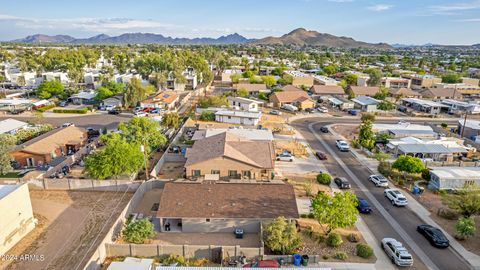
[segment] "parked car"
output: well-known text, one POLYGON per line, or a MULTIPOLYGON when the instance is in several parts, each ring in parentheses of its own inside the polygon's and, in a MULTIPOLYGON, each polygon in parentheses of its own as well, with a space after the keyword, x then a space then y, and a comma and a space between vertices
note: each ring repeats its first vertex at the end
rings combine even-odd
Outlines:
POLYGON ((417 226, 417 231, 423 235, 433 246, 440 248, 445 248, 449 247, 449 241, 442 231, 439 229, 433 226, 425 224, 426 225, 421 225, 417 226))
POLYGON ((318 159, 321 160, 327 160, 327 155, 325 153, 318 151, 315 153, 318 159))
POLYGON ((154 114, 159 113, 161 112, 161 109, 157 108, 155 108, 151 110, 150 113, 156 113, 154 114))
POLYGON ((286 109, 285 110, 293 112, 298 111, 298 107, 295 106, 290 104, 284 104, 282 107, 282 109, 286 109))
POLYGON ((279 161, 286 161, 293 162, 294 158, 291 154, 287 153, 283 153, 278 155, 277 154, 276 160, 279 161))
POLYGON ((360 213, 365 214, 370 214, 372 211, 372 209, 369 204, 367 200, 360 198, 357 197, 358 202, 357 205, 357 209, 360 213))
POLYGON ((282 114, 281 111, 277 110, 271 110, 269 113, 273 115, 281 115, 282 114))
POLYGON ((336 145, 339 150, 343 152, 348 152, 350 150, 349 145, 346 141, 342 140, 336 140, 336 145))
POLYGON ((61 128, 62 127, 76 126, 72 123, 69 122, 62 124, 61 128))
POLYGON ((66 107, 68 105, 68 101, 61 101, 58 106, 61 107, 66 107))
POLYGON ((327 127, 326 126, 322 126, 322 128, 321 126, 319 130, 324 133, 328 133, 329 131, 327 127))
POLYGON ((316 110, 312 108, 309 108, 305 109, 305 112, 310 113, 314 113, 315 111, 316 110))
POLYGON ((405 206, 409 203, 408 202, 405 196, 397 189, 385 189, 384 191, 384 195, 389 199, 394 206, 405 206))
POLYGON ((341 189, 350 189, 351 187, 349 182, 346 178, 342 177, 336 177, 334 180, 335 184, 341 189))
POLYGON ((322 113, 328 113, 328 109, 324 107, 318 107, 317 110, 322 113))
POLYGON ((392 238, 385 238, 381 240, 381 246, 384 250, 389 258, 393 261, 392 262, 398 266, 412 266, 413 264, 413 258, 412 256, 402 244, 402 243, 392 238))
POLYGON ((120 110, 116 109, 112 109, 108 111, 108 114, 116 115, 120 114, 120 110))
POLYGON ((347 113, 354 116, 358 115, 359 111, 359 110, 354 109, 351 109, 347 110, 347 113))
POLYGON ((147 113, 143 111, 137 111, 133 113, 135 114, 134 115, 138 117, 143 117, 148 116, 148 113, 147 113))
POLYGON ((384 176, 380 175, 370 175, 369 178, 369 180, 373 182, 377 187, 388 187, 388 182, 386 178, 384 176))

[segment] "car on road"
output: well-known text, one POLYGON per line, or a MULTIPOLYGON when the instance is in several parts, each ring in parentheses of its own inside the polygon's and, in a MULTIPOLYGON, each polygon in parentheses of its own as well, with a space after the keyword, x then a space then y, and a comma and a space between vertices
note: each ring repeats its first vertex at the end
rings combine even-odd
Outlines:
POLYGON ((319 160, 326 160, 328 159, 326 154, 322 152, 318 151, 315 153, 315 154, 319 160))
POLYGON ((143 111, 137 111, 133 113, 135 114, 134 115, 138 117, 143 117, 148 116, 148 113, 147 113, 143 111))
POLYGON ((389 199, 394 206, 405 206, 409 203, 408 202, 405 196, 397 189, 385 189, 384 191, 384 195, 389 199))
POLYGON ((324 107, 318 107, 317 110, 322 113, 328 113, 328 109, 324 107))
POLYGON ((433 246, 440 248, 445 248, 449 247, 449 241, 442 231, 439 229, 433 226, 425 224, 426 225, 421 225, 417 226, 417 231, 423 235, 433 246))
POLYGON ((284 153, 277 155, 276 158, 277 161, 286 161, 293 162, 294 158, 290 153, 284 153))
POLYGON ((116 115, 120 114, 120 110, 116 109, 112 109, 108 111, 108 114, 116 115))
POLYGON ((374 186, 381 187, 388 187, 388 182, 386 178, 384 176, 380 175, 370 175, 368 179, 376 185, 374 186))
POLYGON ((360 213, 365 214, 370 214, 372 211, 372 209, 369 204, 367 200, 357 197, 357 209, 360 213))
POLYGON ((269 113, 273 115, 281 115, 282 114, 281 111, 277 110, 271 110, 269 113))
POLYGON ((310 113, 314 113, 317 111, 315 109, 311 108, 307 108, 306 107, 305 112, 310 113))
POLYGON ((381 246, 384 250, 388 257, 391 259, 392 263, 396 264, 398 266, 403 266, 407 267, 413 265, 413 257, 408 251, 402 244, 402 243, 392 238, 383 238, 381 241, 381 246))
POLYGON ((322 128, 321 126, 319 130, 324 133, 328 133, 329 131, 327 127, 326 126, 322 126, 322 128))
POLYGON ((354 109, 350 109, 346 112, 349 114, 354 116, 358 115, 359 111, 359 110, 354 109))
POLYGON ((346 178, 342 177, 336 177, 334 180, 335 184, 341 189, 350 189, 351 187, 349 182, 346 178))
POLYGON ((346 141, 342 140, 336 140, 336 145, 339 150, 343 152, 348 152, 350 150, 349 145, 346 141))

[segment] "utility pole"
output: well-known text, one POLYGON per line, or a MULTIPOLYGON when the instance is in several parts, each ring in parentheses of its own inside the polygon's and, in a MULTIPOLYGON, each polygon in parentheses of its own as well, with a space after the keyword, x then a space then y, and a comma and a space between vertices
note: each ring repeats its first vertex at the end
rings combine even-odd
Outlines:
POLYGON ((465 127, 467 119, 468 112, 466 110, 465 112, 464 121, 462 127, 461 134, 460 134, 463 139, 465 127))

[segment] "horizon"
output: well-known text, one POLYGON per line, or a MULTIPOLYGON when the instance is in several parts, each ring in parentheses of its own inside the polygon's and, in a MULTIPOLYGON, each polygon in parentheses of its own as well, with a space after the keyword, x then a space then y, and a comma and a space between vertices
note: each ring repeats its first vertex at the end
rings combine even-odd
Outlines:
POLYGON ((215 0, 199 3, 192 0, 184 0, 172 2, 162 1, 155 4, 145 0, 137 1, 134 6, 124 8, 128 2, 108 0, 99 2, 88 0, 63 5, 55 0, 36 1, 13 1, 3 4, 4 10, 0 12, 0 34, 2 41, 10 41, 37 34, 50 35, 67 35, 77 38, 87 38, 101 34, 116 36, 126 33, 152 33, 174 38, 216 38, 236 33, 250 39, 256 39, 272 36, 278 37, 299 28, 340 36, 351 37, 356 40, 373 43, 379 43, 415 45, 431 44, 448 45, 470 45, 480 43, 480 1, 425 0, 418 4, 414 1, 374 0, 367 2, 363 0, 288 0, 256 2, 251 0, 244 1, 241 6, 232 2, 225 3, 215 0))

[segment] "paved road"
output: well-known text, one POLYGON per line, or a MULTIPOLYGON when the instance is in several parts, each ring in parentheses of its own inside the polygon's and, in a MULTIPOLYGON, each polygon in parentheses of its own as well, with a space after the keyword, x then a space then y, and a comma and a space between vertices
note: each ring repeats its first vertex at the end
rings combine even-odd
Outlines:
POLYGON ((401 208, 393 207, 388 200, 384 197, 382 188, 377 188, 367 180, 371 172, 364 166, 350 153, 342 153, 336 150, 334 135, 314 132, 322 125, 338 123, 356 123, 351 120, 316 118, 307 119, 294 121, 292 124, 305 138, 314 150, 319 150, 330 154, 330 159, 324 163, 328 171, 334 176, 342 176, 352 180, 352 187, 355 193, 360 197, 366 198, 374 206, 374 213, 364 218, 370 230, 372 231, 378 242, 385 237, 393 237, 407 245, 408 249, 413 253, 415 263, 411 269, 432 269, 437 270, 449 269, 462 270, 471 269, 468 263, 463 260, 453 249, 438 249, 431 246, 427 240, 416 232, 416 226, 423 223, 421 219, 409 208, 401 208))

